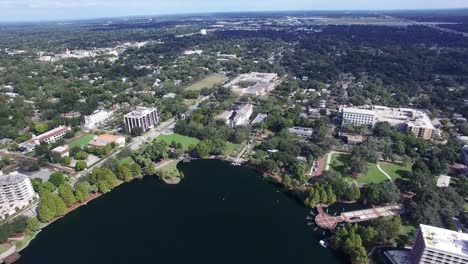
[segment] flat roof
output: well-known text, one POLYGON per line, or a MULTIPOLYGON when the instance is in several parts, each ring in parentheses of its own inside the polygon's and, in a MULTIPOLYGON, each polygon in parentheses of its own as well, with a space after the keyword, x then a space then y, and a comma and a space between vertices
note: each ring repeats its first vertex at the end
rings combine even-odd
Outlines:
POLYGON ((27 178, 27 176, 23 174, 17 172, 13 172, 12 174, 0 176, 0 185, 4 185, 17 184, 23 181, 27 178))
POLYGON ((52 150, 52 151, 57 152, 64 152, 69 150, 68 146, 59 146, 53 149, 52 150))
POLYGON ((437 186, 440 187, 448 187, 450 185, 451 177, 446 175, 442 175, 438 177, 437 182, 437 186))
POLYGON ((157 110, 157 108, 151 108, 141 107, 137 107, 135 110, 125 115, 124 117, 137 118, 139 118, 149 114, 152 112, 157 110))
POLYGON ((427 248, 445 252, 461 256, 468 258, 468 234, 454 231, 446 229, 421 224, 420 228, 425 244, 427 248))

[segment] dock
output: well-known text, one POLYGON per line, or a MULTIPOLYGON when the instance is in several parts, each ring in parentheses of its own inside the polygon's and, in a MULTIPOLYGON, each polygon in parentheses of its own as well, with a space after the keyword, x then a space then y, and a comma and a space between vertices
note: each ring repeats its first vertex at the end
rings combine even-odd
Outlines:
POLYGON ((356 223, 370 220, 382 217, 394 216, 402 214, 404 211, 403 205, 393 205, 380 207, 376 207, 368 209, 348 212, 344 212, 338 216, 333 216, 328 214, 322 209, 326 207, 325 205, 317 205, 317 209, 318 213, 315 218, 315 223, 320 227, 324 229, 335 229, 338 224, 343 222, 350 223, 356 223))

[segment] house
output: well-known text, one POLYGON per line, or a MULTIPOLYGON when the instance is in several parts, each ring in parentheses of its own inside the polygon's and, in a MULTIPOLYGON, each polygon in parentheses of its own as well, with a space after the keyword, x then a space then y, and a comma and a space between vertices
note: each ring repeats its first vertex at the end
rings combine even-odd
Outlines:
POLYGON ((55 128, 40 135, 34 137, 25 142, 24 142, 19 145, 21 149, 22 148, 26 149, 27 151, 31 151, 35 149, 36 146, 40 145, 40 143, 44 142, 48 144, 53 143, 54 143, 58 140, 63 138, 67 132, 71 130, 71 128, 67 126, 60 126, 56 128, 55 128))
POLYGON ((88 141, 88 146, 93 147, 104 147, 109 144, 114 143, 115 143, 117 147, 122 147, 124 146, 126 141, 124 136, 114 135, 108 134, 104 134, 94 138, 94 139, 89 142, 88 141))
POLYGON ((296 127, 289 128, 288 131, 292 134, 294 134, 303 137, 308 138, 312 137, 313 133, 313 129, 311 128, 302 127, 294 126, 296 127))
POLYGON ((70 156, 69 155, 69 147, 67 146, 59 146, 57 147, 53 149, 52 148, 52 153, 57 153, 61 158, 66 157, 70 156))

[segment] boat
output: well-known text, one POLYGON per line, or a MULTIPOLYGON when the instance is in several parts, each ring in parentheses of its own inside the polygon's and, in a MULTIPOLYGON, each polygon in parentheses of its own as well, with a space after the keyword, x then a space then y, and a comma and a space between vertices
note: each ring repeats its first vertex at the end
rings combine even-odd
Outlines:
POLYGON ((307 225, 314 225, 314 223, 312 222, 308 222, 307 225))
POLYGON ((307 216, 306 219, 310 219, 309 220, 314 218, 310 216, 307 216))
POLYGON ((319 243, 322 247, 327 248, 328 245, 326 244, 328 243, 323 240, 320 240, 319 243))

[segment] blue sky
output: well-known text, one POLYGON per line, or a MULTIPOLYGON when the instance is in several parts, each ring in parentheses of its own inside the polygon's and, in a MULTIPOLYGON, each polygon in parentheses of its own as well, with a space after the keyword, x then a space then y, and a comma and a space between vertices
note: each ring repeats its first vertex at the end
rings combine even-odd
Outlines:
POLYGON ((74 19, 101 17, 168 14, 217 12, 248 11, 296 10, 351 10, 414 9, 457 8, 468 7, 468 0, 0 0, 0 21, 30 21, 74 19))

